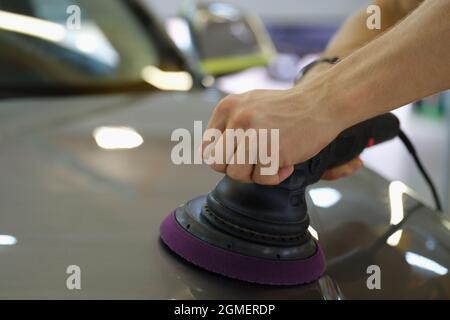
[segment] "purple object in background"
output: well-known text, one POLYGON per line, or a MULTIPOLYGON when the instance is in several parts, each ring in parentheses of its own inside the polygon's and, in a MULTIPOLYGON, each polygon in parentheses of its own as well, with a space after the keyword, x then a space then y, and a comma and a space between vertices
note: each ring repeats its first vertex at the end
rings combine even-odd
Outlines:
POLYGON ((172 213, 166 217, 160 227, 161 240, 174 252, 195 265, 207 270, 232 278, 254 283, 276 285, 297 285, 311 282, 319 278, 325 270, 325 261, 323 253, 319 246, 314 255, 306 259, 300 260, 267 260, 243 255, 210 245, 186 231, 177 221, 175 216, 175 212, 172 213))
POLYGON ((301 56, 312 53, 318 53, 324 50, 327 44, 336 31, 338 26, 315 26, 295 25, 287 26, 267 23, 266 27, 278 52, 287 53, 293 53, 301 56))

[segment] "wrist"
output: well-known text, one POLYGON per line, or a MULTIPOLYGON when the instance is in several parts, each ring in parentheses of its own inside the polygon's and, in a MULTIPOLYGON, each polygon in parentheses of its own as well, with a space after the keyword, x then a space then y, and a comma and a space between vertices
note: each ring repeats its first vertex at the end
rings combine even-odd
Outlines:
POLYGON ((310 69, 308 73, 305 74, 301 81, 308 81, 316 76, 321 74, 327 71, 334 66, 330 64, 319 64, 310 69))
POLYGON ((340 82, 339 75, 333 72, 334 65, 323 64, 315 66, 318 68, 311 69, 311 73, 308 72, 308 78, 301 82, 296 86, 291 89, 292 93, 293 103, 304 111, 308 112, 324 126, 328 130, 334 131, 337 134, 354 124, 354 120, 352 117, 352 109, 353 105, 349 96, 340 82))
POLYGON ((307 78, 310 79, 315 75, 321 74, 323 72, 327 70, 337 63, 339 61, 338 57, 321 57, 304 66, 298 73, 295 83, 300 83, 298 82, 304 81, 305 77, 309 77, 307 78))

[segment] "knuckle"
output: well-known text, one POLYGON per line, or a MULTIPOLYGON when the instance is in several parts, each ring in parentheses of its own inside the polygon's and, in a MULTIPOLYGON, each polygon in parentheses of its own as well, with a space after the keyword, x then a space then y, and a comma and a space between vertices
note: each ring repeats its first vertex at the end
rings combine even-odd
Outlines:
POLYGON ((226 112, 235 107, 237 100, 237 96, 235 95, 228 95, 220 101, 216 108, 216 111, 219 112, 226 112))
POLYGON ((234 127, 245 128, 251 128, 254 121, 254 117, 255 115, 253 111, 249 109, 245 109, 241 111, 240 111, 237 115, 233 120, 233 125, 234 127))

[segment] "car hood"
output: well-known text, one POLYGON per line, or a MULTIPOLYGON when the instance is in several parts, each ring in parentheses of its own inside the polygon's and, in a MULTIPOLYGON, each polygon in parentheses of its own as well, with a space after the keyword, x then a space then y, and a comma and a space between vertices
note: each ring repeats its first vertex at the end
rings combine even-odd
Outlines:
POLYGON ((277 287, 249 284, 215 275, 190 265, 167 250, 159 238, 159 224, 176 207, 197 195, 207 193, 221 176, 202 165, 173 165, 170 156, 172 147, 171 134, 177 127, 193 131, 194 120, 207 121, 221 94, 214 90, 185 93, 160 93, 61 98, 8 100, 0 103, 0 167, 3 175, 0 184, 0 234, 14 236, 16 244, 0 245, 0 298, 57 298, 218 299, 223 298, 288 299, 397 298, 450 298, 450 254, 449 223, 414 198, 414 193, 400 182, 390 182, 368 169, 362 170, 354 176, 334 182, 320 182, 310 188, 311 221, 327 258, 327 271, 318 281, 304 286, 277 287), (93 136, 94 129, 107 126, 132 127, 144 140, 138 148, 123 150, 108 150, 100 148, 93 136), (81 290, 69 290, 66 285, 69 265, 78 265, 81 271, 81 290), (369 267, 374 265, 380 267, 381 289, 368 289, 369 267))

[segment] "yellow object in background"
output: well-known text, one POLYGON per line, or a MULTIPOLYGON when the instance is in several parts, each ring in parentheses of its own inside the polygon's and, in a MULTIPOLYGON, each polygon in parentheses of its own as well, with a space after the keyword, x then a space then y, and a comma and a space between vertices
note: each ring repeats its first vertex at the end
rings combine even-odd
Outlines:
POLYGON ((260 66, 267 65, 271 61, 275 54, 265 53, 254 54, 245 56, 225 57, 214 58, 206 59, 200 62, 201 70, 207 74, 211 74, 215 75, 226 74, 236 72, 247 68, 250 66, 260 66))

